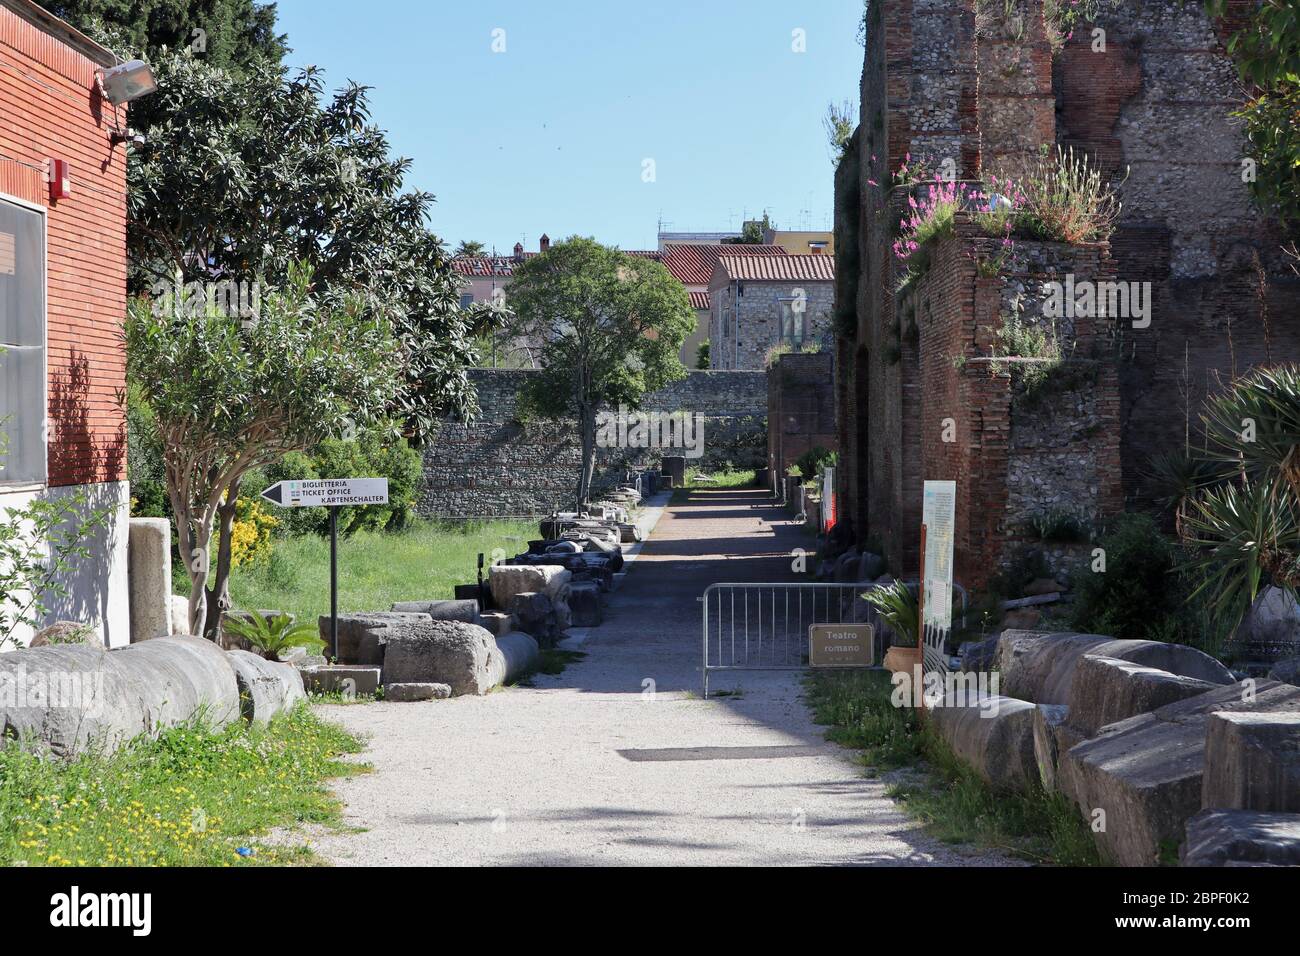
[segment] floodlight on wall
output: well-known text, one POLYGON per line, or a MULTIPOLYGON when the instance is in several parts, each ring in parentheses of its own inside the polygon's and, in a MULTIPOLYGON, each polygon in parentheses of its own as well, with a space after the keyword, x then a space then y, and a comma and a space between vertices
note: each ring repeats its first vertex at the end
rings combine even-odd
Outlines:
POLYGON ((115 105, 123 105, 155 91, 157 87, 156 81, 148 64, 138 59, 134 59, 105 70, 100 77, 101 89, 105 98, 115 105))

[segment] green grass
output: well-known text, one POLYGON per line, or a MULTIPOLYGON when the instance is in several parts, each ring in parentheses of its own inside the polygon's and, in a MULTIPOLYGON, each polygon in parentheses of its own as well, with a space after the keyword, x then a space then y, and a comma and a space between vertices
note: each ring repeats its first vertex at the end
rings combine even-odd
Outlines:
POLYGON ((1000 850, 1037 863, 1073 866, 1097 866, 1103 863, 1084 818, 1066 797, 1037 789, 1025 794, 995 792, 967 765, 959 759, 929 725, 922 728, 913 709, 893 707, 890 698, 893 689, 889 674, 880 671, 813 675, 808 681, 808 697, 817 722, 828 726, 826 738, 861 752, 868 774, 911 766, 923 771, 917 778, 891 785, 888 791, 911 815, 922 821, 931 835, 944 842, 1000 850))
POLYGON ((675 489, 672 498, 672 503, 681 503, 687 500, 692 489, 736 489, 754 487, 756 479, 756 471, 752 469, 746 470, 737 470, 733 469, 713 471, 707 471, 695 468, 688 468, 686 475, 686 487, 675 489), (696 483, 694 479, 700 473, 716 479, 716 481, 696 483))
POLYGON ((314 862, 303 845, 269 845, 258 842, 270 829, 305 823, 333 825, 339 821, 339 805, 323 784, 326 779, 366 770, 337 758, 361 750, 359 742, 336 725, 323 721, 303 706, 262 728, 239 722, 217 733, 195 724, 166 729, 158 739, 139 738, 110 755, 89 754, 68 760, 39 756, 11 745, 0 750, 0 866, 27 865, 106 866, 176 865, 223 866, 314 862), (239 848, 252 849, 252 855, 240 856, 239 848))
POLYGON ((862 762, 872 771, 894 769, 914 763, 922 756, 915 712, 907 708, 895 708, 890 702, 892 687, 889 673, 878 671, 817 674, 809 680, 809 699, 817 724, 828 725, 825 737, 843 746, 862 751, 862 762))
MULTIPOLYGON (((538 523, 522 519, 447 524, 421 521, 406 531, 391 533, 363 531, 339 542, 339 612, 385 611, 396 601, 451 599, 456 584, 474 583, 479 552, 490 562, 495 550, 508 557, 526 550, 528 540, 538 537, 538 523)), ((230 581, 232 599, 236 608, 281 610, 297 615, 298 620, 310 621, 329 611, 329 539, 303 536, 276 540, 270 558, 264 563, 234 569, 230 581)))

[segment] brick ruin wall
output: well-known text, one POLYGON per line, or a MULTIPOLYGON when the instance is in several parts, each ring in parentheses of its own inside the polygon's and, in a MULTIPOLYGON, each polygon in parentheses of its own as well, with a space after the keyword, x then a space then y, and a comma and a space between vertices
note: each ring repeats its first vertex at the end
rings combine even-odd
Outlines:
MULTIPOLYGON (((517 395, 532 372, 528 370, 474 369, 469 373, 483 412, 469 423, 446 419, 424 450, 424 477, 417 508, 422 515, 444 517, 537 516, 572 505, 582 460, 576 425, 566 421, 521 421, 517 395)), ((756 468, 765 465, 767 393, 766 374, 761 371, 690 371, 684 379, 646 397, 641 410, 664 413, 684 412, 703 416, 703 456, 686 463, 708 470, 725 467, 756 468)), ((657 468, 663 455, 674 451, 651 448, 597 448, 596 487, 622 480, 625 470, 657 468)))
POLYGON ((818 447, 835 452, 839 447, 835 416, 836 388, 834 355, 828 351, 819 353, 792 353, 781 356, 767 372, 767 420, 769 424, 767 436, 768 464, 773 492, 779 494, 784 486, 783 479, 789 467, 803 454, 818 447))
MULTIPOLYGON (((1228 115, 1242 101, 1223 45, 1224 28, 1207 20, 1198 4, 1167 0, 1106 6, 1098 25, 1107 31, 1106 51, 1093 53, 1091 29, 1081 29, 1055 58, 1033 16, 1042 2, 1016 0, 1032 27, 1016 40, 976 28, 974 0, 872 0, 868 18, 860 129, 836 177, 836 231, 857 236, 854 262, 846 261, 846 242, 837 243, 838 268, 857 278, 856 289, 841 281, 837 306, 838 429, 845 453, 839 473, 844 504, 859 542, 883 545, 894 567, 916 567, 922 480, 956 476, 930 470, 958 466, 933 447, 938 425, 930 419, 935 403, 984 402, 963 412, 983 419, 980 449, 996 456, 1005 444, 1007 463, 975 459, 984 471, 957 521, 968 541, 993 538, 1014 546, 1021 516, 1065 500, 1095 500, 1105 512, 1152 503, 1142 479, 1150 454, 1178 446, 1205 393, 1220 380, 1260 362, 1294 360, 1300 355, 1300 285, 1281 256, 1279 238, 1253 208, 1239 172, 1246 148, 1238 123, 1228 115), (1114 377, 1118 394, 1095 395, 1097 382, 1038 407, 1036 424, 1013 394, 982 395, 965 370, 944 369, 918 352, 929 348, 892 292, 898 277, 890 246, 905 197, 884 187, 908 156, 933 168, 951 158, 958 178, 975 179, 994 170, 1014 171, 1042 141, 1085 149, 1115 175, 1130 170, 1121 190, 1124 209, 1105 264, 1076 261, 1077 277, 1153 282, 1150 327, 1108 329, 1116 359, 1102 374, 1114 377), (1107 435, 1117 438, 1123 499, 1111 479, 1116 465, 1107 435), (1083 498, 1080 471, 1099 477, 1083 498)), ((983 322, 996 322, 998 311, 970 286, 969 263, 953 261, 930 269, 930 288, 943 289, 950 322, 968 322, 961 301, 983 322)), ((1232 3, 1234 17, 1250 4, 1232 3)))

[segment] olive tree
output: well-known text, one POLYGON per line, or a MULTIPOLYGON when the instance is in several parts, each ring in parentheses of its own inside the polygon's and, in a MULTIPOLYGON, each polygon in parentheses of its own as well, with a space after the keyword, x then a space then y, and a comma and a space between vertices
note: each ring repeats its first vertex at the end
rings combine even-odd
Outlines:
POLYGON ((309 266, 291 268, 285 287, 263 298, 259 315, 251 320, 214 310, 203 314, 177 308, 165 309, 139 298, 132 303, 125 326, 128 370, 156 414, 167 492, 190 578, 189 621, 191 633, 215 635, 230 604, 227 585, 231 564, 231 536, 242 479, 251 469, 273 463, 284 454, 383 420, 401 390, 405 356, 387 319, 367 309, 359 298, 323 305, 312 298, 309 266), (215 524, 217 537, 215 569, 210 561, 215 524))
POLYGON ((588 501, 594 472, 597 414, 610 406, 637 407, 646 392, 656 390, 685 375, 678 353, 695 320, 686 289, 660 263, 601 245, 592 239, 573 237, 518 265, 510 286, 509 334, 529 341, 540 369, 530 380, 523 398, 539 415, 570 418, 577 423, 582 449, 582 464, 575 494, 579 508, 588 501))

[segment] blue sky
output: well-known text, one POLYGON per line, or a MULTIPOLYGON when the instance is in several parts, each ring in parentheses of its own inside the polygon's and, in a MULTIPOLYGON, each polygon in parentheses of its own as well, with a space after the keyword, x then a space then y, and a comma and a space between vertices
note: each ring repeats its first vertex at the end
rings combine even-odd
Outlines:
POLYGON ((709 231, 733 228, 766 208, 782 228, 829 228, 832 216, 832 167, 822 123, 828 104, 856 98, 864 51, 856 40, 863 0, 549 0, 373 0, 366 4, 336 0, 278 0, 280 31, 288 33, 291 65, 319 64, 332 87, 349 78, 370 86, 375 121, 388 132, 394 151, 415 160, 407 184, 436 194, 432 227, 448 243, 474 238, 507 253, 517 240, 533 251, 543 231, 555 239, 579 233, 625 248, 654 248, 659 218, 668 229, 709 231), (805 30, 806 53, 792 51, 794 30, 805 30), (505 53, 493 53, 494 30, 504 30, 505 53), (653 159, 655 182, 643 182, 644 161, 653 159))

